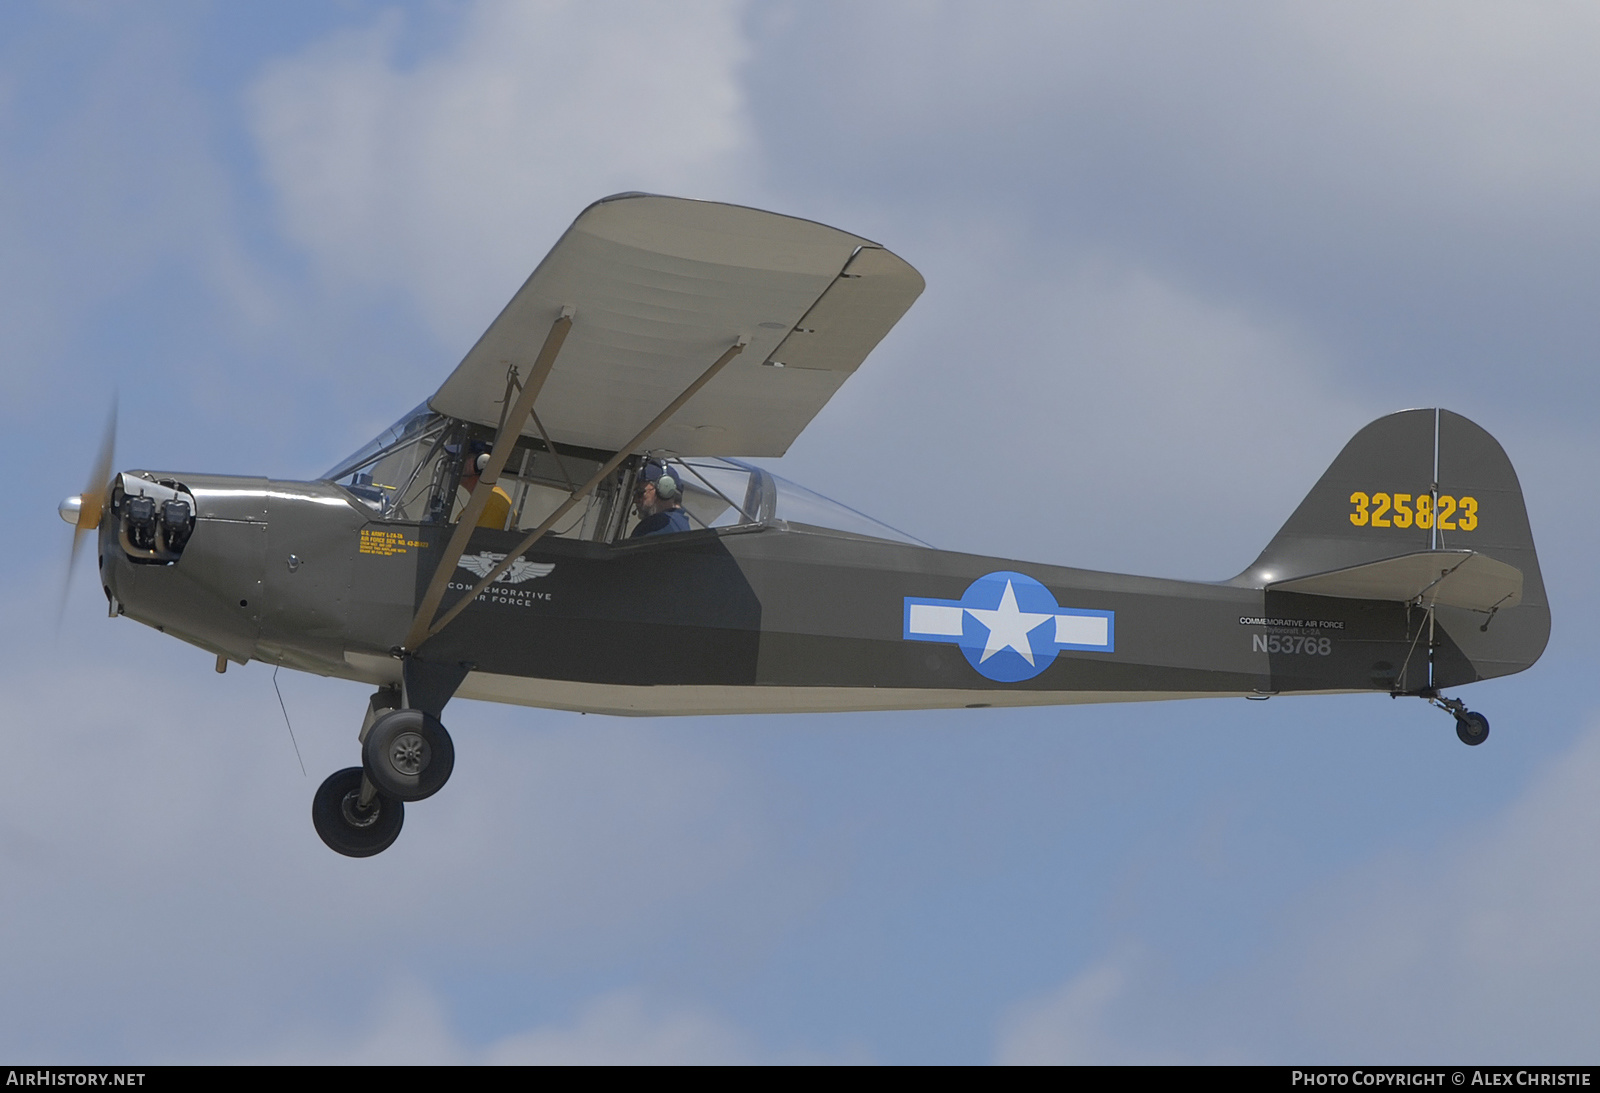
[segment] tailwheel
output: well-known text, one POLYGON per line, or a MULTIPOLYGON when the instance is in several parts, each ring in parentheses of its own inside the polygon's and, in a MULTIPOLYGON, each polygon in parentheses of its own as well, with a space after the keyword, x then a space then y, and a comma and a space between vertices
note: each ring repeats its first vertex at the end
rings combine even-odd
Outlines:
POLYGON ((1436 706, 1456 719, 1456 736, 1467 746, 1476 747, 1490 737, 1490 719, 1469 709, 1459 698, 1447 698, 1431 688, 1422 692, 1422 698, 1426 698, 1428 706, 1436 706))
POLYGON ((365 772, 380 794, 398 801, 417 801, 427 798, 442 788, 453 770, 454 753, 452 740, 442 724, 435 718, 421 710, 403 709, 386 712, 373 723, 363 743, 363 761, 365 772))
POLYGON ((359 767, 350 767, 330 775, 317 791, 313 804, 313 822, 318 834, 331 849, 345 856, 366 857, 378 854, 393 844, 400 832, 404 818, 404 806, 401 801, 374 792, 364 808, 361 803, 364 771, 359 767))
POLYGON ((1463 743, 1472 746, 1479 745, 1487 739, 1490 729, 1488 719, 1482 714, 1471 711, 1464 711, 1456 716, 1456 729, 1458 737, 1463 743))
POLYGON ((1470 746, 1476 746, 1488 739, 1490 728, 1489 721, 1483 714, 1467 709, 1463 700, 1445 697, 1431 687, 1416 693, 1432 705, 1451 714, 1455 720, 1458 739, 1470 746))

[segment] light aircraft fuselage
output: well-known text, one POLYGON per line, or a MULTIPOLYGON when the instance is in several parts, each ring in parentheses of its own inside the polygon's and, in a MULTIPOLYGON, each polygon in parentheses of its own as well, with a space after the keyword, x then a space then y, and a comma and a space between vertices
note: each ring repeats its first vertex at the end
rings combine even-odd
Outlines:
MULTIPOLYGON (((1327 511, 1296 514, 1342 533, 1331 545, 1288 528, 1266 555, 1236 580, 1208 583, 1115 574, 954 552, 777 519, 609 543, 546 537, 425 648, 426 659, 464 666, 459 696, 600 713, 671 714, 1007 706, 1311 692, 1405 692, 1458 685, 1520 669, 1538 657, 1548 632, 1548 613, 1515 479, 1462 484, 1473 520, 1445 519, 1450 529, 1369 526, 1349 522, 1360 513, 1340 481, 1318 489, 1306 501, 1327 511), (1515 608, 1433 606, 1434 634, 1418 636, 1426 615, 1420 603, 1291 592, 1271 585, 1388 557, 1432 551, 1440 533, 1450 547, 1478 547, 1518 562, 1523 582, 1515 608)), ((196 522, 178 565, 145 565, 118 549, 114 527, 102 530, 105 585, 121 612, 239 663, 257 660, 376 685, 400 683, 399 648, 452 525, 376 520, 359 499, 333 483, 157 474, 194 494, 196 522)), ((488 559, 503 559, 521 534, 480 528, 473 532, 444 604, 466 595, 488 559)), ((1431 409, 1376 422, 1382 432, 1433 430, 1431 409)), ((1379 451, 1368 494, 1399 476, 1379 451)), ((1494 443, 1463 418, 1448 416, 1465 441, 1494 443)), ((1361 460, 1382 437, 1351 444, 1361 460)))

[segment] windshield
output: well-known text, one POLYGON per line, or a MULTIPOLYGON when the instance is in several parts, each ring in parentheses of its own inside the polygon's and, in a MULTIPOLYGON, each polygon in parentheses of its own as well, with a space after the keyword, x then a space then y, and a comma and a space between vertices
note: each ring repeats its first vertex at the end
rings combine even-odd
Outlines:
POLYGON ((442 421, 441 416, 432 412, 424 401, 355 452, 319 477, 323 480, 340 482, 356 471, 365 469, 386 451, 418 437, 436 419, 442 421))
POLYGON ((462 424, 431 411, 424 402, 321 477, 342 486, 379 515, 394 519, 436 521, 442 517, 449 480, 458 468, 447 452, 447 444, 465 429, 462 424))

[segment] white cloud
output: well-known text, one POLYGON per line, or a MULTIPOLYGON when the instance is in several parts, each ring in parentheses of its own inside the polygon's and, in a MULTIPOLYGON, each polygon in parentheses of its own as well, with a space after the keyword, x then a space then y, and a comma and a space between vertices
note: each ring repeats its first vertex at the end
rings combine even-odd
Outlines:
MULTIPOLYGON (((116 372, 129 370, 126 357, 142 350, 149 303, 140 296, 157 285, 188 303, 197 297, 248 328, 271 320, 276 303, 238 241, 231 183, 213 148, 214 106, 184 80, 185 36, 162 12, 97 10, 53 13, 0 47, 0 326, 5 332, 5 359, 0 371, 0 414, 24 420, 62 396, 46 379, 67 370, 78 379, 70 399, 81 399, 84 378, 94 385, 97 403, 116 372), (54 37, 71 33, 71 56, 45 62, 54 37), (114 353, 94 346, 93 335, 108 328, 116 332, 114 353), (117 313, 139 299, 134 315, 117 313)), ((191 346, 163 364, 192 367, 191 346)), ((191 313, 189 331, 207 326, 191 313)), ((190 371, 189 384, 210 381, 190 371)))
POLYGON ((1019 1006, 1004 1025, 995 1060, 1003 1065, 1111 1065, 1158 1061, 1130 1056, 1125 1047, 1115 1041, 1105 1027, 1104 1011, 1126 992, 1128 972, 1118 961, 1107 961, 1080 974, 1047 997, 1019 1006))
POLYGON ((1305 957, 1295 989, 1302 999, 1302 1019, 1331 1050, 1366 1051, 1397 1059, 1466 1057, 1555 1062, 1590 1056, 1600 1041, 1594 1018, 1600 1011, 1600 935, 1593 926, 1600 903, 1600 754, 1600 727, 1594 727, 1504 812, 1475 822, 1452 852, 1433 862, 1401 856, 1343 878, 1328 895, 1335 912, 1314 917, 1303 940, 1305 957))
POLYGON ((743 1034, 714 1015, 692 1009, 653 1011, 640 991, 625 991, 602 997, 584 1008, 573 1022, 565 1026, 539 1028, 502 1039, 485 1051, 484 1061, 498 1065, 595 1065, 599 1064, 662 1065, 748 1064, 761 1061, 743 1034))
POLYGON ((393 12, 365 30, 341 34, 269 67, 252 93, 256 136, 290 234, 331 277, 411 292, 442 337, 464 351, 574 216, 599 196, 633 189, 701 196, 727 195, 743 177, 748 125, 737 77, 745 56, 738 4, 727 0, 661 5, 483 1, 469 9, 453 42, 410 65, 397 58, 407 25, 393 12))
POLYGON ((787 458, 794 476, 943 547, 1077 566, 1211 580, 1231 576, 1251 562, 1355 431, 1377 415, 1405 406, 1404 390, 1374 407, 1327 381, 1325 353, 1313 338, 1271 315, 1199 292, 1138 264, 1080 252, 1062 254, 1053 269, 1031 272, 1015 268, 1016 241, 1006 233, 968 224, 966 239, 940 239, 927 270, 930 288, 892 339, 847 386, 787 458), (890 482, 904 483, 908 467, 930 488, 888 492, 860 478, 862 465, 898 468, 890 482))
POLYGON ((1600 906, 1600 800, 1592 791, 1600 776, 1600 730, 1598 725, 1529 785, 1519 800, 1494 815, 1476 817, 1442 853, 1385 855, 1319 884, 1250 966, 1200 984, 1183 982, 1147 953, 1120 953, 1093 966, 1048 995, 1019 1005, 997 1026, 996 1055, 1007 1062, 1205 1061, 1222 1058, 1323 1061, 1386 1059, 1401 1063, 1464 1057, 1487 1062, 1566 1062, 1591 1056, 1598 1042, 1594 1017, 1600 1010, 1600 936, 1594 929, 1595 906, 1600 906))
MULTIPOLYGON (((1012 4, 990 11, 953 3, 836 5, 836 33, 798 43, 817 82, 806 90, 838 116, 851 155, 907 156, 926 188, 958 180, 1003 193, 1020 186, 1048 194, 1061 183, 1117 169, 1142 194, 1161 191, 1160 171, 1190 187, 1262 194, 1289 185, 1344 202, 1402 203, 1410 214, 1530 212, 1528 200, 1584 204, 1600 176, 1600 155, 1586 137, 1600 113, 1600 83, 1590 59, 1600 44, 1600 16, 1587 4, 1412 3, 1356 2, 1325 7, 1238 3, 1194 7, 1085 3, 1012 4), (945 149, 956 135, 978 142, 968 156, 934 162, 916 153, 918 144, 945 149)), ((800 24, 791 11, 764 24, 773 43, 794 41, 800 24)), ((1347 207, 1322 210, 1340 219, 1347 207)))
MULTIPOLYGON (((1600 75, 1590 60, 1600 45, 1600 18, 1588 4, 1357 4, 1010 4, 982 10, 956 4, 834 5, 834 34, 809 35, 811 6, 752 20, 763 61, 747 77, 762 123, 794 137, 767 143, 770 176, 798 201, 903 204, 910 225, 971 222, 975 211, 1023 226, 998 279, 1026 273, 1083 249, 1100 249, 1168 281, 1295 323, 1331 350, 1326 360, 1346 384, 1380 392, 1398 375, 1425 380, 1434 400, 1470 398, 1583 422, 1578 406, 1594 397, 1597 336, 1580 302, 1596 278, 1600 157, 1588 136, 1600 119, 1600 75)), ((917 263, 903 227, 880 236, 917 263)))
POLYGON ((303 1065, 538 1065, 561 1066, 626 1065, 747 1065, 763 1063, 820 1061, 790 1052, 775 1055, 762 1050, 747 1033, 716 1013, 691 1005, 665 1005, 637 987, 613 991, 591 999, 566 1019, 551 1021, 477 1045, 460 1036, 437 998, 412 980, 379 988, 373 992, 384 999, 364 1029, 334 1039, 322 1031, 292 1034, 263 1058, 247 1053, 243 1061, 303 1065))

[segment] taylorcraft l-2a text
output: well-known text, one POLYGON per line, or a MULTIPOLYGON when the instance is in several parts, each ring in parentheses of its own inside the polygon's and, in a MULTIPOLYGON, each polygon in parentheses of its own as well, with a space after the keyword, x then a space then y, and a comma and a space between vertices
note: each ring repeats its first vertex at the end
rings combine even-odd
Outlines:
POLYGON ((1529 668, 1544 651, 1550 616, 1519 484, 1502 447, 1480 427, 1447 409, 1412 409, 1374 421, 1356 435, 1258 558, 1233 580, 1198 584, 943 552, 738 459, 780 455, 923 291, 914 268, 874 242, 814 222, 728 205, 624 193, 586 208, 442 386, 424 404, 316 482, 131 470, 112 475, 109 437, 89 490, 61 506, 81 539, 97 530, 101 581, 111 609, 214 653, 218 670, 253 659, 375 686, 360 734, 362 763, 331 775, 314 797, 314 826, 330 848, 353 857, 380 853, 399 835, 405 805, 439 791, 453 768, 453 742, 438 719, 452 696, 612 714, 878 710, 1345 692, 1419 696, 1453 713, 1461 740, 1476 745, 1488 735, 1487 720, 1440 690, 1529 668))

